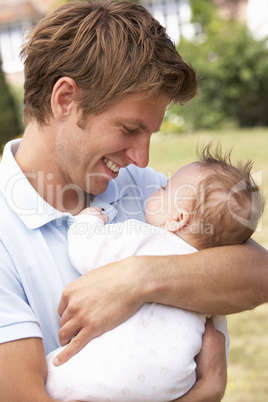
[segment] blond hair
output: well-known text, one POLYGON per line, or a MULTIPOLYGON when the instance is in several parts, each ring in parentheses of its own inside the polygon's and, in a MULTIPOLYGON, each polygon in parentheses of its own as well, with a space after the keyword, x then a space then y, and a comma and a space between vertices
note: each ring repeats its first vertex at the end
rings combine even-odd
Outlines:
POLYGON ((243 243, 249 239, 256 229, 264 207, 264 201, 260 189, 251 176, 251 171, 253 163, 249 160, 245 163, 239 161, 235 167, 231 160, 231 150, 223 154, 219 143, 213 152, 211 143, 198 152, 198 159, 201 169, 205 169, 206 177, 199 183, 199 187, 193 201, 192 208, 195 220, 199 222, 199 230, 197 234, 196 233, 198 248, 204 248, 234 244, 239 244, 243 243))
POLYGON ((39 124, 45 124, 51 114, 50 101, 53 88, 57 80, 64 76, 72 77, 80 89, 80 96, 78 100, 83 116, 101 111, 116 100, 129 93, 142 93, 156 97, 163 93, 167 94, 171 102, 183 104, 195 96, 198 90, 197 80, 194 69, 183 61, 163 28, 143 6, 125 1, 94 1, 69 2, 42 19, 39 23, 29 34, 21 53, 24 60, 25 70, 24 122, 26 122, 33 116, 39 124))

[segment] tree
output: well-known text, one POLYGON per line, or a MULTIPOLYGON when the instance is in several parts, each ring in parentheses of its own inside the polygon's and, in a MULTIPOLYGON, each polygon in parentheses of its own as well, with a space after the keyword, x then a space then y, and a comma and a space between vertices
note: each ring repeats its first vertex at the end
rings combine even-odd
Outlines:
POLYGON ((2 69, 1 62, 0 64, 0 152, 2 152, 4 145, 10 140, 16 137, 20 134, 20 125, 18 120, 16 104, 13 98, 8 85, 7 85, 4 74, 2 69))
POLYGON ((190 0, 190 3, 192 11, 192 22, 196 22, 202 24, 204 30, 206 31, 206 28, 210 21, 217 16, 217 10, 215 4, 213 4, 212 0, 190 0))
POLYGON ((233 125, 242 127, 259 126, 268 126, 268 83, 267 79, 268 73, 268 57, 267 40, 255 41, 245 25, 239 22, 222 20, 218 17, 206 20, 205 41, 203 35, 202 40, 188 41, 183 39, 179 44, 178 49, 183 58, 196 68, 200 86, 200 93, 196 98, 183 108, 176 106, 171 112, 178 114, 186 121, 185 128, 192 129, 206 128, 216 129, 228 125, 233 125))

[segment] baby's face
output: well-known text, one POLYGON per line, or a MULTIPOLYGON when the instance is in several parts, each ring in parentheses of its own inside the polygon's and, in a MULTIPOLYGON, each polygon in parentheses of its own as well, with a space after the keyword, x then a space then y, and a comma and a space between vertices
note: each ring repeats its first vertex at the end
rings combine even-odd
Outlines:
POLYGON ((167 221, 171 219, 175 219, 183 208, 189 212, 190 212, 192 200, 196 193, 199 184, 204 177, 204 170, 200 168, 200 163, 191 163, 191 164, 184 166, 180 169, 169 179, 166 187, 161 187, 148 198, 146 205, 145 217, 148 224, 164 227, 167 221))

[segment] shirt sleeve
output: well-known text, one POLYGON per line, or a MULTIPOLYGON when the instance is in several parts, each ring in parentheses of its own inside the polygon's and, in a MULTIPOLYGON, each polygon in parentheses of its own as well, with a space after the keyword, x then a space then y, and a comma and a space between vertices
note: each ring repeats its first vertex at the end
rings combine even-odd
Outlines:
POLYGON ((0 242, 0 301, 1 305, 0 312, 0 343, 31 337, 38 337, 42 338, 42 335, 38 321, 27 301, 27 299, 20 279, 12 260, 2 242, 0 242))

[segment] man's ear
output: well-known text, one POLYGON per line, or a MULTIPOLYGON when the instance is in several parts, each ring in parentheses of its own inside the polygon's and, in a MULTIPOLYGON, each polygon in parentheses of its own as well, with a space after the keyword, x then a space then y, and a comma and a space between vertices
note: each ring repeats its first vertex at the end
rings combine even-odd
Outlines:
POLYGON ((188 224, 190 215, 188 211, 184 209, 180 209, 176 215, 176 216, 169 217, 171 218, 165 222, 165 229, 166 229, 171 232, 176 232, 180 230, 186 225, 188 224))
POLYGON ((78 93, 79 89, 78 85, 76 83, 72 78, 68 77, 61 77, 55 84, 52 92, 51 99, 51 107, 53 115, 56 119, 60 119, 64 117, 69 115, 71 109, 76 103, 74 99, 74 95, 78 93))

